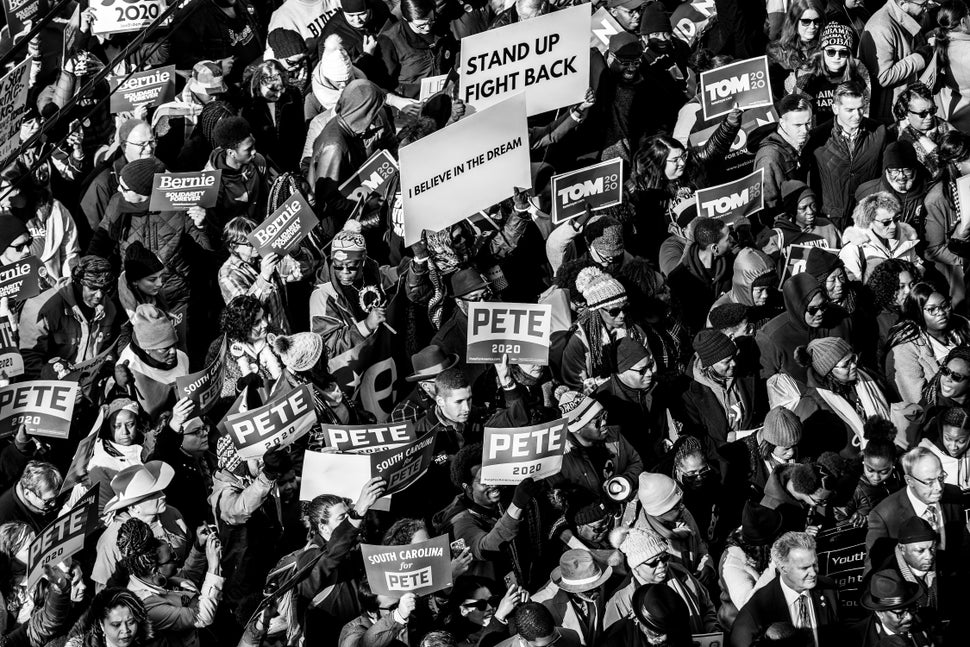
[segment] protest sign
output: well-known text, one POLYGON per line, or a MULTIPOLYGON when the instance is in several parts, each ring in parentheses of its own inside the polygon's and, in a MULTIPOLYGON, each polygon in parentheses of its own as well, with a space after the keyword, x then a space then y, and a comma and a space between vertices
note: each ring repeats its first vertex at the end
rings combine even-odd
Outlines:
POLYGON ((24 374, 24 365, 22 356, 20 352, 18 343, 9 317, 4 314, 0 319, 0 377, 7 379, 13 378, 24 374))
POLYGON ((373 594, 399 598, 407 593, 425 595, 448 588, 452 585, 451 555, 448 535, 442 535, 423 542, 392 546, 361 544, 360 546, 369 585, 373 594))
POLYGON ((31 60, 29 56, 25 61, 18 65, 0 80, 0 162, 6 163, 20 145, 20 130, 23 119, 29 82, 31 60))
POLYGON ((558 224, 584 214, 587 208, 593 211, 622 203, 623 184, 623 160, 618 158, 602 162, 584 168, 554 176, 552 180, 552 223, 558 224))
POLYGON ((692 0, 688 2, 683 2, 676 7, 671 15, 670 21, 673 27, 673 34, 692 47, 698 40, 712 25, 712 21, 716 16, 715 0, 692 0))
POLYGON ((448 74, 444 74, 422 78, 420 87, 419 100, 423 102, 443 90, 447 82, 448 74))
POLYGON ((551 331, 551 304, 540 304, 470 302, 467 319, 467 364, 492 364, 500 362, 504 354, 508 354, 510 363, 521 363, 547 366, 551 331))
MULTIPOLYGON (((769 124, 778 123, 777 114, 772 106, 764 106, 747 109, 743 112, 741 126, 729 151, 724 157, 718 168, 726 179, 740 176, 749 173, 753 166, 754 153, 747 150, 748 137, 758 128, 769 124)), ((704 120, 698 108, 696 115, 697 119, 694 128, 688 138, 688 143, 693 147, 698 148, 703 147, 720 125, 721 119, 704 120)))
POLYGON ((15 43, 32 29, 36 18, 46 16, 49 10, 48 0, 3 0, 3 7, 9 29, 11 41, 15 43))
POLYGON ((397 162, 387 151, 382 149, 373 154, 360 168, 356 173, 345 181, 338 189, 341 194, 355 202, 379 190, 397 174, 398 170, 397 162))
POLYGON ((114 114, 133 111, 140 106, 156 107, 173 99, 175 95, 175 65, 133 73, 129 77, 112 75, 108 77, 109 84, 111 88, 110 105, 110 112, 114 114))
POLYGON ((388 484, 384 494, 389 495, 404 490, 420 478, 427 470, 433 460, 433 453, 437 432, 431 432, 414 441, 399 447, 366 454, 371 461, 372 475, 380 477, 388 484))
POLYGON ((24 425, 29 435, 57 438, 68 438, 79 386, 75 383, 53 380, 33 380, 13 384, 0 388, 0 437, 14 434, 20 426, 24 425))
POLYGON ((746 176, 717 186, 697 190, 696 194, 697 210, 698 216, 720 219, 731 224, 764 208, 763 185, 764 170, 760 168, 746 176))
POLYGON ((472 115, 400 149, 401 176, 401 192, 404 210, 405 244, 409 246, 420 240, 423 229, 436 232, 511 196, 515 187, 531 187, 530 158, 524 94, 519 94, 488 109, 472 115))
POLYGON ((40 293, 39 284, 39 278, 48 276, 46 268, 40 260, 33 256, 28 256, 18 262, 7 265, 0 266, 0 297, 7 297, 11 299, 25 299, 35 296, 40 293))
POLYGON ((226 429, 237 449, 239 456, 244 460, 261 458, 267 451, 289 445, 307 433, 316 420, 311 386, 303 385, 285 394, 275 397, 261 407, 249 411, 228 416, 225 422, 226 429))
POLYGON ((963 175, 956 180, 957 197, 959 204, 959 214, 961 219, 970 219, 970 175, 963 175))
POLYGON ((296 249, 299 244, 319 222, 313 211, 301 194, 297 190, 286 201, 249 235, 248 239, 261 256, 266 256, 273 251, 282 256, 296 249))
POLYGON ((725 647, 724 634, 723 632, 714 632, 716 633, 694 634, 692 636, 692 647, 725 647))
POLYGON ((221 184, 222 170, 217 170, 182 173, 160 173, 154 175, 152 192, 149 207, 149 211, 168 211, 185 210, 193 206, 208 208, 214 207, 218 200, 218 195, 221 184))
POLYGON ((223 349, 204 370, 184 376, 176 377, 175 383, 176 395, 177 399, 188 398, 197 404, 200 413, 207 413, 220 398, 224 372, 225 341, 223 341, 223 349))
POLYGON ((398 447, 402 444, 411 442, 416 439, 414 428, 412 423, 389 424, 382 425, 345 425, 339 426, 326 424, 322 425, 327 445, 340 451, 367 454, 398 447))
POLYGON ((137 370, 129 369, 135 382, 137 400, 146 414, 154 420, 161 412, 174 404, 174 384, 159 382, 152 377, 137 370))
POLYGON ((463 38, 461 45, 461 58, 459 95, 464 102, 477 110, 482 110, 520 92, 525 91, 528 116, 582 102, 589 85, 591 10, 589 4, 581 4, 463 38))
POLYGON ((104 418, 105 409, 101 408, 90 433, 79 442, 58 494, 62 494, 71 491, 78 483, 82 482, 83 478, 87 473, 87 469, 95 450, 95 444, 98 438, 104 418))
POLYGON ((538 480, 559 473, 561 469, 565 447, 567 420, 563 418, 554 421, 526 427, 506 428, 498 428, 486 427, 484 431, 483 452, 480 480, 483 485, 515 485, 528 477, 538 480))
POLYGON ((784 249, 785 257, 785 265, 782 272, 781 279, 781 284, 783 284, 787 278, 805 271, 808 255, 811 250, 817 247, 833 254, 838 254, 838 250, 828 248, 827 241, 824 240, 814 241, 819 244, 793 244, 784 249))
POLYGON ((92 26, 92 33, 97 35, 141 31, 159 17, 168 8, 168 3, 164 0, 124 0, 120 2, 113 0, 91 0, 89 6, 94 12, 95 20, 92 26))
POLYGON ((613 17, 604 5, 591 15, 591 24, 589 45, 596 48, 605 56, 608 50, 609 40, 612 36, 625 31, 613 17))
POLYGON ((33 587, 40 579, 43 574, 44 566, 49 564, 54 565, 64 562, 83 548, 86 535, 94 531, 98 525, 98 485, 94 485, 87 491, 70 511, 56 519, 41 531, 30 544, 27 557, 28 587, 33 587))
POLYGON ((866 553, 866 527, 845 526, 840 528, 820 531, 816 537, 818 563, 820 575, 825 575, 834 581, 839 591, 840 615, 844 612, 846 616, 858 617, 866 612, 860 607, 861 583, 865 565, 866 553))
POLYGON ((736 107, 749 108, 772 105, 772 98, 768 75, 768 64, 766 55, 737 62, 701 73, 701 86, 700 90, 702 111, 705 119, 711 119, 726 114, 736 107))

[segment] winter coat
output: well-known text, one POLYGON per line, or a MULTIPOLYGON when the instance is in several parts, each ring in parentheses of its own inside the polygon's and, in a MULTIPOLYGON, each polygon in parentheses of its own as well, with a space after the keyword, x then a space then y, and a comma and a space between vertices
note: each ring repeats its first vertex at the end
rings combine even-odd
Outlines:
POLYGON ((250 124, 257 149, 282 171, 298 171, 304 142, 307 132, 306 122, 304 118, 303 97, 296 87, 287 85, 278 101, 269 102, 259 97, 251 98, 248 104, 243 107, 241 114, 250 124), (272 117, 270 111, 274 113, 272 117))
POLYGON ((109 201, 118 191, 120 172, 128 162, 120 148, 93 173, 81 200, 81 208, 91 229, 95 230, 105 214, 109 201))
POLYGON ((268 169, 265 158, 258 153, 254 153, 252 161, 236 171, 226 163, 227 150, 220 148, 215 148, 210 155, 204 170, 221 170, 222 174, 216 207, 208 210, 206 223, 210 237, 214 234, 220 236, 224 225, 230 220, 238 216, 245 216, 257 223, 264 220, 269 183, 268 169))
MULTIPOLYGON (((108 519, 104 532, 98 540, 95 562, 91 574, 92 581, 104 585, 123 586, 128 573, 122 562, 122 554, 117 545, 117 539, 121 526, 131 517, 127 510, 113 513, 108 519)), ((160 514, 156 522, 149 525, 154 536, 172 547, 175 560, 179 562, 185 560, 191 549, 190 531, 178 510, 168 505, 165 511, 160 514)))
MULTIPOLYGON (((663 584, 670 588, 684 600, 679 588, 683 589, 691 599, 685 602, 689 613, 690 628, 692 633, 705 633, 714 631, 716 627, 716 611, 707 589, 680 563, 673 560, 668 562, 668 575, 663 584), (674 579, 678 581, 679 587, 672 585, 674 579)), ((627 576, 627 580, 608 600, 604 617, 604 627, 608 628, 620 621, 633 615, 633 595, 640 586, 632 574, 627 576)))
POLYGON ((860 184, 880 176, 882 169, 882 154, 887 142, 886 127, 867 119, 863 119, 851 151, 837 121, 833 123, 831 132, 825 142, 814 150, 813 186, 821 198, 821 211, 838 226, 847 224, 854 205, 854 192, 860 184))
POLYGON ((371 15, 362 29, 357 29, 349 25, 343 12, 339 11, 329 19, 323 29, 317 44, 317 61, 323 55, 326 39, 335 34, 341 38, 341 44, 354 66, 363 71, 367 78, 376 81, 379 77, 374 75, 384 71, 379 48, 374 54, 366 54, 363 49, 363 40, 365 35, 375 36, 383 33, 397 22, 384 2, 368 0, 364 4, 371 15))
POLYGON ((620 434, 618 426, 609 426, 604 441, 591 447, 584 447, 577 442, 571 433, 567 433, 566 446, 561 472, 548 478, 549 482, 555 486, 583 488, 595 495, 603 491, 603 486, 607 480, 620 476, 624 477, 634 489, 637 485, 640 473, 644 471, 640 456, 627 439, 620 434))
POLYGON ((464 494, 460 494, 445 508, 434 515, 432 521, 437 534, 448 534, 452 541, 463 539, 474 559, 469 568, 469 575, 484 577, 498 582, 513 568, 514 553, 510 549, 510 545, 516 537, 519 531, 521 520, 513 518, 506 512, 501 512, 497 509, 486 509, 471 502, 464 494))
POLYGON ((229 17, 214 0, 202 0, 197 5, 183 7, 184 12, 193 12, 190 18, 182 22, 177 30, 173 31, 172 55, 178 70, 191 71, 195 63, 204 60, 216 61, 231 57, 233 61, 232 69, 225 81, 232 83, 238 83, 246 66, 257 59, 263 54, 265 47, 261 34, 265 33, 258 23, 259 19, 251 3, 244 0, 235 2, 236 18, 229 17))
POLYGON ((458 42, 446 26, 435 25, 432 29, 433 34, 430 39, 414 32, 406 21, 402 20, 392 25, 384 32, 378 35, 378 46, 384 65, 385 84, 386 89, 407 98, 419 98, 421 79, 449 73, 455 67, 455 60, 458 49, 458 42))
POLYGON ((235 296, 248 295, 256 297, 262 304, 274 325, 279 328, 282 334, 289 334, 290 328, 285 305, 286 287, 278 271, 274 271, 269 281, 264 280, 258 268, 244 261, 233 252, 220 268, 218 274, 218 282, 223 301, 228 304, 235 296))
POLYGON ((206 572, 200 589, 194 582, 178 578, 170 578, 167 584, 168 588, 164 588, 135 577, 131 578, 127 586, 143 603, 155 634, 153 644, 159 647, 200 647, 198 629, 209 626, 214 622, 217 608, 221 599, 223 577, 206 572))
POLYGON ((663 385, 654 384, 650 389, 644 390, 630 388, 623 384, 614 372, 609 379, 598 387, 593 397, 602 404, 607 413, 607 424, 617 427, 622 435, 630 444, 647 467, 654 466, 666 452, 663 445, 668 433, 666 400, 668 396, 663 385))
POLYGON ((705 442, 708 456, 716 459, 715 449, 730 441, 729 433, 756 428, 760 424, 767 411, 767 397, 764 387, 764 382, 755 375, 747 375, 739 372, 727 383, 713 380, 702 368, 699 360, 695 359, 692 366, 692 380, 683 396, 683 432, 691 434, 705 442))
POLYGON ((797 151, 775 131, 760 141, 754 160, 754 170, 764 169, 764 202, 765 208, 776 212, 782 207, 781 196, 781 185, 788 180, 807 180, 808 168, 804 153, 797 151))
POLYGON ((867 196, 880 192, 885 192, 897 198, 902 206, 901 215, 902 222, 911 225, 922 239, 928 242, 928 237, 924 230, 927 213, 924 201, 930 188, 925 173, 918 171, 912 187, 906 194, 899 194, 887 181, 884 173, 877 178, 864 183, 859 186, 854 196, 856 204, 867 196))
POLYGON ((907 84, 917 79, 917 75, 927 66, 923 57, 914 51, 920 31, 920 23, 904 12, 897 2, 889 1, 872 14, 865 26, 859 48, 859 56, 873 77, 872 94, 869 106, 869 114, 871 118, 884 124, 892 122, 892 108, 898 95, 907 84))
POLYGON ((343 626, 340 633, 338 647, 392 647, 409 644, 409 623, 401 624, 397 619, 398 615, 395 610, 383 616, 375 622, 371 618, 370 614, 364 613, 343 626))
POLYGON ((915 228, 900 221, 898 225, 898 236, 896 240, 887 241, 889 246, 879 239, 871 228, 863 229, 856 226, 849 226, 843 233, 843 246, 839 254, 850 280, 864 282, 871 276, 873 270, 884 260, 893 259, 905 260, 921 267, 922 261, 916 249, 919 241, 915 228))
POLYGON ((775 510, 781 514, 783 522, 782 531, 804 531, 809 520, 807 507, 788 492, 787 485, 790 481, 795 464, 783 464, 775 467, 766 483, 764 495, 760 503, 764 506, 775 510))
POLYGON ((359 558, 354 550, 359 542, 358 528, 345 519, 333 532, 329 540, 325 540, 316 532, 307 548, 297 558, 295 567, 299 570, 314 562, 307 575, 296 585, 297 613, 304 630, 307 644, 336 645, 342 627, 360 615, 361 610, 358 598, 356 581, 360 575, 359 558))
POLYGON ((691 243, 685 251, 680 263, 671 271, 667 281, 672 297, 678 300, 681 307, 681 321, 693 334, 703 328, 708 313, 713 303, 732 287, 733 265, 733 257, 727 255, 714 258, 711 269, 705 268, 699 256, 699 247, 697 243, 691 243))
MULTIPOLYGON (((98 512, 102 515, 104 506, 114 493, 110 485, 111 480, 121 471, 133 465, 141 465, 144 461, 144 450, 141 444, 134 444, 127 446, 122 446, 104 438, 98 438, 95 442, 92 456, 87 466, 88 482, 92 484, 97 483, 99 487, 98 512)), ((79 484, 76 488, 85 486, 79 484)))
POLYGON ((948 35, 949 41, 947 52, 950 63, 948 72, 956 86, 957 92, 951 99, 951 104, 946 111, 949 115, 948 120, 953 126, 962 131, 966 132, 970 123, 970 35, 957 31, 950 31, 948 35))
POLYGON ((825 247, 831 249, 837 249, 841 247, 841 232, 829 219, 822 217, 817 217, 809 231, 805 231, 794 222, 793 218, 786 214, 781 214, 776 217, 773 224, 773 228, 777 245, 781 251, 782 258, 786 258, 789 252, 788 248, 793 245, 804 245, 825 247))
POLYGON ((733 264, 732 288, 719 297, 711 306, 710 311, 721 305, 732 303, 740 304, 750 308, 754 306, 753 295, 753 282, 757 279, 766 275, 776 276, 776 270, 774 262, 764 253, 753 248, 744 248, 737 255, 733 264))
POLYGON ((926 244, 925 257, 943 276, 947 280, 953 305, 958 306, 966 299, 965 264, 965 256, 960 248, 952 249, 950 243, 961 220, 958 211, 947 194, 946 185, 942 182, 937 182, 930 189, 925 198, 925 230, 924 237, 926 244))
MULTIPOLYGON (((927 383, 939 370, 940 364, 928 335, 923 329, 916 330, 914 325, 914 334, 908 335, 906 340, 892 346, 887 352, 885 370, 887 382, 894 385, 903 403, 919 403, 922 398, 922 391, 927 383)), ((948 350, 970 341, 970 321, 956 314, 951 314, 948 350)))

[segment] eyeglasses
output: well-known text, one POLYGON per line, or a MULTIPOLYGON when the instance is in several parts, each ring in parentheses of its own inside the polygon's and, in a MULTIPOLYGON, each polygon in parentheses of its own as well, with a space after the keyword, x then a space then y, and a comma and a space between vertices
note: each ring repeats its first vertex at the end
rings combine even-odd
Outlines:
POLYGON ((23 251, 28 248, 29 248, 33 241, 32 237, 28 237, 25 242, 18 244, 13 244, 9 245, 16 251, 19 252, 23 251))
POLYGON ((820 18, 799 18, 799 24, 806 27, 812 25, 820 25, 822 21, 820 18))
POLYGON ((276 85, 282 87, 283 81, 281 75, 264 76, 260 81, 261 84, 268 87, 276 85))
POLYGON ((669 562, 670 556, 666 553, 657 556, 650 560, 644 562, 642 563, 650 568, 657 568, 660 564, 669 562))
POLYGON ((490 298, 493 294, 490 289, 484 289, 484 290, 472 292, 461 297, 460 298, 465 301, 477 302, 486 300, 490 298))
POLYGON ((946 300, 937 305, 928 306, 923 308, 924 311, 932 316, 936 316, 951 311, 952 307, 950 300, 946 300))
POLYGON ((835 58, 846 59, 849 57, 849 52, 847 49, 837 48, 826 48, 824 51, 825 55, 835 58))
POLYGON ((147 353, 159 356, 165 356, 171 353, 176 351, 177 346, 174 344, 167 347, 158 349, 144 349, 147 353))
POLYGON ((609 316, 614 318, 619 316, 622 313, 626 312, 629 306, 627 304, 617 307, 605 309, 604 310, 609 316))
POLYGON ((126 139, 125 143, 136 148, 141 152, 152 149, 156 146, 157 140, 153 138, 142 142, 138 142, 127 140, 126 139))
POLYGON ((396 602, 386 607, 378 607, 380 611, 392 612, 398 608, 399 606, 399 602, 396 602))
POLYGON ((893 224, 897 224, 902 221, 900 217, 892 217, 894 218, 883 220, 874 220, 873 222, 881 225, 884 227, 888 227, 893 224))
POLYGON ((681 162, 686 162, 688 157, 688 153, 685 149, 680 155, 676 157, 670 157, 669 155, 666 161, 669 164, 677 164, 681 162))
POLYGON ((628 369, 642 376, 650 372, 655 370, 655 362, 652 361, 642 368, 638 369, 628 369))
POLYGON ((908 607, 901 609, 895 609, 889 610, 895 617, 901 619, 905 617, 914 613, 914 607, 908 607))
POLYGON ((891 168, 887 170, 887 174, 894 179, 912 179, 916 173, 915 169, 901 168, 891 168))
POLYGON ((845 370, 853 366, 857 366, 859 362, 859 358, 857 354, 853 354, 835 366, 835 368, 841 369, 845 370))
POLYGON ((50 506, 56 501, 57 497, 56 493, 49 496, 45 497, 36 491, 31 489, 27 489, 26 491, 30 492, 36 499, 42 503, 42 507, 46 508, 50 506))
POLYGON ((688 478, 696 478, 704 476, 711 472, 710 466, 705 466, 697 470, 690 472, 682 472, 683 477, 688 478))
POLYGON ((970 376, 954 371, 948 367, 944 365, 939 370, 940 375, 950 378, 953 381, 957 383, 961 383, 965 381, 970 378, 970 376))
POLYGON ((502 597, 496 595, 489 598, 463 602, 461 606, 465 608, 474 608, 480 611, 484 611, 490 607, 496 609, 502 597))
POLYGON ((829 305, 826 301, 816 306, 810 306, 806 307, 806 313, 812 316, 814 316, 827 309, 829 305))
POLYGON ((937 112, 937 105, 933 105, 926 110, 922 111, 918 111, 908 110, 909 113, 914 115, 921 119, 923 119, 931 115, 935 115, 937 112))
POLYGON ((942 488, 948 475, 944 470, 940 475, 940 476, 934 479, 926 480, 920 479, 912 475, 908 477, 919 483, 927 487, 931 487, 935 484, 939 484, 942 488))

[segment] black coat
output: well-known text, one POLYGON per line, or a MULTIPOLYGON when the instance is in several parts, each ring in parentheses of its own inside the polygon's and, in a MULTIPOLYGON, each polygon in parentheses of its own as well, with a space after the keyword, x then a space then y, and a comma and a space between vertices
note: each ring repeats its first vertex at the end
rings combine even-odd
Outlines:
MULTIPOLYGON (((774 622, 791 622, 791 618, 780 583, 780 578, 777 577, 768 584, 754 593, 747 603, 740 610, 730 633, 730 646, 735 647, 750 647, 756 637, 774 622)), ((835 583, 827 578, 820 576, 810 594, 816 621, 820 635, 824 632, 823 627, 835 625, 838 621, 838 596, 835 583)), ((820 640, 820 645, 826 643, 820 640)))
POLYGON ((814 151, 814 164, 812 172, 813 188, 820 194, 822 212, 840 228, 845 228, 855 203, 854 195, 857 188, 863 183, 879 177, 882 172, 882 154, 887 142, 886 128, 864 118, 852 150, 848 150, 847 142, 838 131, 839 126, 834 122, 830 134, 823 144, 814 151))

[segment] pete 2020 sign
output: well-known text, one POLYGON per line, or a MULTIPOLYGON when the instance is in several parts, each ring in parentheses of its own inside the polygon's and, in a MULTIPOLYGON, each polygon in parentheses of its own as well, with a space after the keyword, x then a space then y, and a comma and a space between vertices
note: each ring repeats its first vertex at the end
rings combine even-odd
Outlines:
POLYGON ((697 210, 698 216, 721 219, 726 222, 733 223, 741 218, 752 214, 764 208, 763 185, 764 170, 760 168, 747 176, 716 186, 696 191, 697 210))
POLYGON ((31 60, 30 57, 12 70, 0 80, 0 162, 5 163, 20 145, 20 130, 23 119, 29 83, 29 76, 31 60))
POLYGON ((222 174, 221 170, 180 173, 159 173, 154 175, 149 211, 171 211, 184 210, 194 206, 205 208, 214 207, 217 203, 222 174))
POLYGON ((95 530, 98 524, 98 492, 99 486, 95 485, 88 490, 71 510, 48 525, 31 543, 28 550, 28 587, 32 587, 41 577, 45 565, 50 564, 54 565, 63 562, 83 548, 86 535, 95 530))
POLYGON ((482 465, 480 478, 482 485, 514 485, 529 477, 537 480, 559 473, 562 466, 567 426, 567 420, 563 418, 550 422, 527 427, 509 428, 485 428, 484 433, 482 465))
POLYGON ((588 206, 591 211, 616 205, 622 203, 623 173, 623 160, 619 158, 598 163, 588 167, 554 176, 552 180, 553 211, 552 216, 553 224, 558 224, 584 214, 588 206))
POLYGON ((163 0, 92 0, 89 4, 95 15, 95 20, 92 26, 92 33, 96 35, 140 31, 149 25, 161 15, 167 8, 168 4, 163 0))
POLYGON ((249 235, 248 239, 261 256, 266 256, 270 253, 274 252, 281 256, 295 250, 300 243, 319 222, 311 208, 299 192, 295 192, 258 227, 249 235))
POLYGON ((508 354, 510 363, 518 363, 538 365, 548 365, 551 328, 551 304, 492 303, 488 302, 469 302, 467 330, 467 364, 492 364, 500 362, 504 354, 508 354))
POLYGON ((409 246, 420 240, 423 230, 437 232, 511 196, 515 187, 531 187, 530 157, 524 95, 520 93, 494 106, 459 121, 400 149, 400 177, 404 216, 405 244, 409 246))
POLYGON ((0 437, 16 433, 20 426, 24 425, 28 434, 56 438, 68 438, 79 387, 77 383, 52 380, 33 380, 0 387, 0 437))
POLYGON ((448 535, 442 535, 423 542, 394 546, 361 544, 361 551, 370 588, 374 594, 392 597, 400 597, 408 593, 424 595, 448 588, 452 583, 451 555, 448 535))
POLYGON ((382 189, 398 172, 398 167, 396 161, 387 151, 382 149, 373 154, 360 168, 356 173, 345 181, 339 188, 339 192, 348 199, 356 201, 382 189))
POLYGON ((726 114, 735 108, 748 108, 772 105, 772 98, 768 75, 768 64, 766 55, 734 63, 701 73, 701 103, 704 119, 710 119, 726 114))
POLYGON ((244 460, 261 458, 268 451, 289 445, 307 433, 316 420, 313 399, 312 387, 304 385, 285 394, 275 397, 263 406, 244 413, 233 414, 226 418, 225 427, 236 447, 239 455, 244 460))
POLYGON ((173 99, 175 95, 175 65, 135 73, 123 82, 124 76, 109 76, 108 80, 111 88, 110 110, 113 114, 132 111, 139 106, 156 107, 173 99))
POLYGON ((591 10, 589 4, 582 4, 471 36, 462 38, 459 97, 478 111, 525 90, 528 116, 582 102, 589 84, 591 10))
POLYGON ((387 449, 399 448, 402 444, 413 442, 416 438, 413 423, 401 423, 399 424, 373 425, 323 425, 322 427, 326 440, 327 446, 345 452, 368 454, 387 449))

